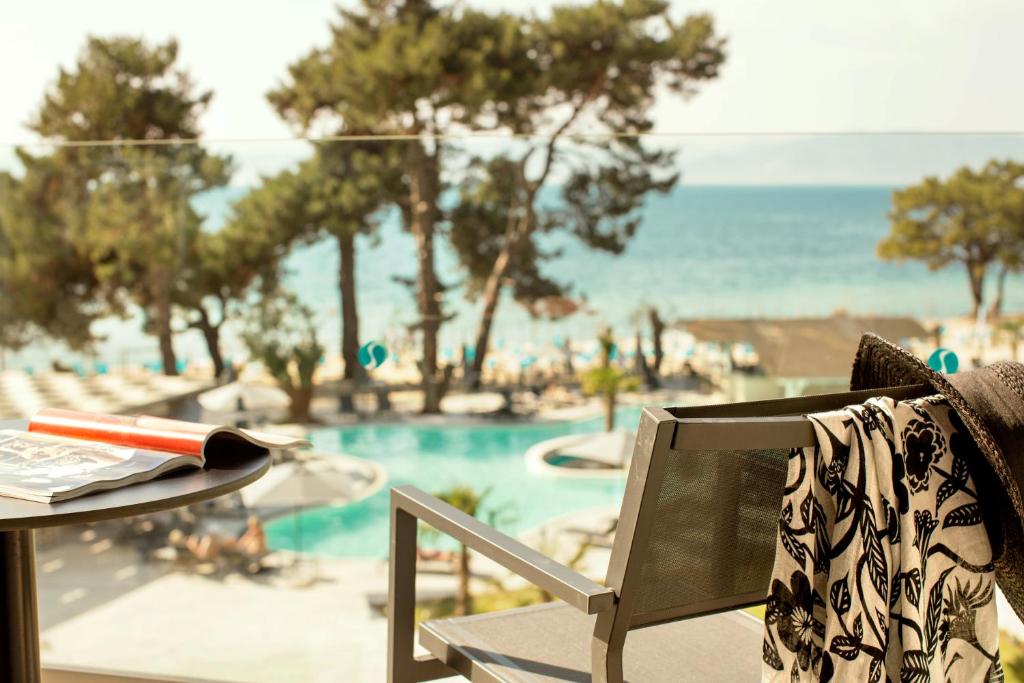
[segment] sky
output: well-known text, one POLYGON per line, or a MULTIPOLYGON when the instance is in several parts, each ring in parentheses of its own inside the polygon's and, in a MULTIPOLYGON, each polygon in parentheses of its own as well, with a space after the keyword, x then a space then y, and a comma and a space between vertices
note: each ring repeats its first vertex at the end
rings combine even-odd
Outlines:
MULTIPOLYGON (((698 0, 672 3, 676 17, 695 10, 713 13, 719 32, 728 38, 728 58, 718 80, 704 86, 689 102, 662 96, 655 107, 656 130, 664 134, 689 133, 715 136, 668 138, 684 148, 690 182, 906 182, 924 173, 944 173, 960 163, 979 163, 992 155, 1024 153, 1024 137, 980 136, 903 137, 895 144, 884 136, 863 135, 852 141, 827 136, 763 138, 768 133, 932 131, 990 133, 1024 130, 1024 92, 1014 71, 1023 62, 1024 3, 1014 0, 892 0, 888 2, 828 3, 806 0, 698 0), (758 137, 721 135, 736 132, 757 133, 758 137)), ((335 15, 335 0, 295 0, 273 2, 185 0, 168 3, 109 0, 74 3, 52 0, 6 2, 0 12, 0 56, 3 99, 0 103, 0 165, 11 158, 9 144, 30 142, 34 136, 23 127, 61 66, 71 66, 87 35, 133 34, 158 42, 174 35, 181 44, 180 58, 201 87, 214 90, 214 99, 201 124, 209 140, 281 140, 294 134, 269 107, 263 95, 285 75, 287 64, 328 38, 328 23, 335 15)), ((246 160, 243 182, 296 156, 302 149, 294 143, 244 143, 225 145, 246 160)), ((551 3, 526 0, 500 2, 502 10, 543 13, 551 3)), ((469 0, 479 7, 497 8, 500 3, 469 0)))
MULTIPOLYGON (((1001 156, 1024 158, 1024 93, 1017 71, 1024 62, 1024 2, 1013 0, 897 0, 838 3, 815 0, 693 0, 671 4, 675 17, 702 10, 714 15, 718 32, 728 38, 727 59, 718 80, 703 85, 691 101, 660 97, 654 111, 659 144, 679 147, 684 184, 865 184, 893 186, 1001 156)), ((71 68, 88 35, 138 35, 152 42, 178 38, 181 61, 201 88, 214 90, 213 102, 201 120, 204 136, 218 152, 231 152, 241 165, 233 183, 250 187, 261 173, 269 173, 308 154, 306 143, 287 140, 294 134, 268 106, 264 94, 283 79, 288 64, 329 39, 328 22, 335 17, 336 0, 178 0, 158 3, 135 0, 5 0, 0 11, 0 168, 14 166, 13 145, 34 141, 24 126, 62 66, 71 68)), ((535 0, 462 0, 482 8, 544 13, 551 4, 535 0)), ((491 150, 502 143, 476 140, 472 152, 491 150)))

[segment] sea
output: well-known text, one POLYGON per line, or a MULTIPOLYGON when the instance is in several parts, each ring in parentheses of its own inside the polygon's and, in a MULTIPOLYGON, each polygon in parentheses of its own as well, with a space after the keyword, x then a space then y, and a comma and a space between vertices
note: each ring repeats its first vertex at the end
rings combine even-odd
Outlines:
MULTIPOLYGON (((682 184, 668 194, 650 197, 642 211, 640 228, 621 254, 591 250, 568 234, 556 232, 543 236, 542 247, 555 255, 543 264, 543 273, 569 287, 572 295, 586 302, 578 313, 558 321, 535 319, 508 297, 500 302, 493 339, 497 348, 528 351, 569 340, 592 338, 606 325, 621 337, 647 332, 642 311, 655 306, 665 320, 688 318, 826 316, 839 311, 855 314, 905 315, 926 318, 966 315, 971 307, 964 267, 955 264, 935 272, 918 262, 892 263, 877 258, 876 246, 888 232, 893 186, 703 186, 682 184)), ((403 231, 397 215, 386 215, 378 235, 359 238, 356 276, 362 340, 394 345, 405 336, 417 317, 412 292, 396 279, 416 276, 414 239, 403 231)), ((339 332, 336 246, 327 240, 295 248, 287 259, 287 286, 316 311, 318 328, 329 353, 337 353, 339 332)), ((8 367, 37 367, 54 359, 112 364, 155 363, 156 343, 142 333, 139 318, 98 322, 96 332, 105 338, 86 359, 55 345, 39 345, 6 359, 8 367)), ((466 296, 465 277, 451 248, 441 238, 436 256, 437 270, 446 286, 445 311, 452 316, 441 332, 441 355, 448 359, 456 358, 461 345, 471 343, 479 317, 480 301, 466 296)), ((230 215, 230 205, 249 190, 235 186, 198 197, 196 206, 207 218, 207 229, 217 229, 230 215)), ((185 332, 175 342, 184 361, 201 362, 205 355, 202 340, 185 332)), ((1010 311, 1024 309, 1022 278, 1013 275, 1007 282, 1006 307, 1010 311)), ((243 353, 229 329, 226 345, 229 356, 243 353)), ((545 201, 558 202, 554 192, 545 201)))

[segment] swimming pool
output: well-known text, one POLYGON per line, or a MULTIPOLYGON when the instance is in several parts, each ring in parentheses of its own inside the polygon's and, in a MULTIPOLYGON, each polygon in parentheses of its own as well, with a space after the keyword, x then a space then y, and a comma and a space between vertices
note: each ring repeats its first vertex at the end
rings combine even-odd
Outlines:
MULTIPOLYGON (((390 475, 386 488, 362 501, 340 508, 319 508, 303 512, 297 521, 294 517, 279 518, 267 525, 270 547, 337 557, 386 557, 388 552, 389 518, 389 487, 411 483, 433 494, 455 485, 468 485, 479 491, 490 489, 479 517, 514 535, 561 515, 591 507, 619 505, 624 489, 625 479, 595 480, 545 477, 529 473, 522 454, 538 441, 572 433, 596 432, 604 428, 601 418, 575 422, 465 425, 368 424, 314 430, 310 436, 317 451, 367 458, 385 467, 390 475)), ((617 412, 617 424, 634 428, 639 419, 640 408, 626 407, 617 412)), ((447 545, 441 541, 426 538, 427 544, 447 545)))

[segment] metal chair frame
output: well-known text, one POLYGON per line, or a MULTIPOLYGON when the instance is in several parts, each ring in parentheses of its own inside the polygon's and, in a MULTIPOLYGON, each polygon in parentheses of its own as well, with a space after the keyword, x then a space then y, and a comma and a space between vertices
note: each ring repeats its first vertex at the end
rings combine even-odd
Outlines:
POLYGON ((597 615, 591 642, 591 675, 595 683, 623 683, 623 648, 628 630, 760 604, 765 599, 765 590, 709 600, 679 608, 670 608, 638 616, 635 609, 639 583, 656 511, 657 497, 669 459, 691 451, 715 449, 730 450, 788 449, 816 445, 815 431, 805 414, 838 409, 879 395, 901 400, 919 397, 935 391, 926 385, 721 405, 680 408, 644 408, 641 418, 607 575, 603 586, 411 485, 392 488, 389 582, 388 680, 393 683, 414 683, 461 674, 475 681, 498 681, 449 647, 447 660, 414 657, 415 574, 418 520, 423 522, 485 556, 584 613, 597 615))

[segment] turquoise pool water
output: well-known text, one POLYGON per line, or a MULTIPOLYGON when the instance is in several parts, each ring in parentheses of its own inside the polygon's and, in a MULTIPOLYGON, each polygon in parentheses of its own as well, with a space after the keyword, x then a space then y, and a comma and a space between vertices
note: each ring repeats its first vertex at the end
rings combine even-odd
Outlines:
MULTIPOLYGON (((388 552, 389 514, 388 488, 399 484, 413 484, 432 494, 457 484, 469 485, 480 491, 490 488, 481 518, 514 535, 563 514, 596 506, 618 505, 624 490, 624 479, 594 480, 544 477, 528 473, 522 454, 538 441, 572 433, 596 432, 603 428, 600 419, 582 421, 536 424, 433 426, 397 424, 373 424, 314 430, 311 437, 317 451, 339 453, 369 459, 384 466, 390 475, 386 488, 364 500, 344 507, 312 509, 296 517, 279 518, 268 525, 268 539, 272 547, 337 557, 386 557, 388 552)), ((636 408, 623 408, 618 411, 618 425, 636 427, 640 411, 636 408)), ((445 545, 441 539, 425 538, 425 544, 445 545)))

